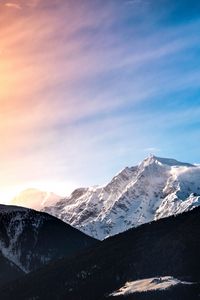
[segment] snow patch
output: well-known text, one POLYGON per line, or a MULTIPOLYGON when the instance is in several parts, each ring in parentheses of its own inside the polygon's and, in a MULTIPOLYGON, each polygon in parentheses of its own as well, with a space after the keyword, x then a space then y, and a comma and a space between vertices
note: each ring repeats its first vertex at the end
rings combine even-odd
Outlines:
POLYGON ((20 246, 22 237, 27 225, 27 220, 31 221, 32 229, 35 233, 34 239, 37 239, 38 230, 41 225, 43 221, 43 216, 39 218, 31 218, 31 210, 23 208, 10 206, 6 206, 0 205, 0 217, 4 217, 6 220, 7 215, 7 221, 5 220, 5 237, 0 240, 0 251, 3 255, 6 258, 17 266, 26 273, 30 272, 30 265, 32 253, 28 253, 25 260, 27 262, 23 262, 23 256, 24 256, 22 247, 20 246))
POLYGON ((157 277, 139 280, 128 282, 122 287, 118 290, 112 293, 110 296, 114 296, 129 295, 127 294, 146 292, 160 290, 164 290, 172 287, 177 285, 184 284, 186 285, 195 284, 191 282, 182 281, 171 276, 165 276, 163 277, 157 277))

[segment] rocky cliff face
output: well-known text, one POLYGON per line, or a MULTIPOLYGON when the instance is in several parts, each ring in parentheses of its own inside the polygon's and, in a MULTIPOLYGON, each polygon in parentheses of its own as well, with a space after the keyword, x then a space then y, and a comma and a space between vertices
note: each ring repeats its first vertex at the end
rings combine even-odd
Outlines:
POLYGON ((91 236, 101 240, 105 238, 127 230, 133 227, 161 218, 180 213, 192 209, 200 204, 200 167, 186 163, 179 162, 173 159, 169 159, 150 156, 143 161, 137 166, 126 168, 119 173, 105 186, 77 189, 68 197, 59 201, 54 205, 43 208, 45 211, 53 215, 70 224, 76 228, 91 236))

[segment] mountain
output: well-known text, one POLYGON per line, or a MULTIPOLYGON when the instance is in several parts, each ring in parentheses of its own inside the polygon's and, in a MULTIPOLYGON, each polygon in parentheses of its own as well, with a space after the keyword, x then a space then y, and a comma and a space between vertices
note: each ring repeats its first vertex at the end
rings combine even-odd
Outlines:
POLYGON ((180 162, 173 159, 162 158, 151 156, 142 161, 138 166, 131 167, 127 167, 115 176, 109 183, 104 186, 77 189, 68 197, 59 201, 55 204, 44 208, 46 212, 57 217, 78 229, 91 236, 101 240, 139 225, 161 218, 187 211, 192 209, 200 204, 200 167, 195 165, 180 162))
MULTIPOLYGON (((43 266, 53 260, 76 253, 88 246, 92 245, 96 241, 92 238, 87 236, 83 233, 50 215, 25 208, 14 206, 0 205, 0 255, 6 259, 20 270, 27 273, 43 266)), ((0 276, 2 276, 1 272, 2 267, 0 262, 0 276)))
POLYGON ((10 204, 12 205, 16 205, 20 206, 34 209, 39 210, 43 210, 41 209, 48 205, 52 205, 59 201, 61 198, 61 197, 51 192, 49 192, 41 191, 37 189, 30 188, 21 192, 13 199, 12 199, 10 204))
POLYGON ((9 282, 10 281, 14 280, 24 275, 25 273, 20 269, 13 263, 7 259, 0 253, 0 286, 4 285, 4 284, 9 282))
POLYGON ((29 274, 19 280, 8 285, 0 289, 0 299, 7 300, 41 299, 78 300, 140 299, 179 300, 195 300, 199 299, 200 289, 200 261, 199 257, 200 249, 200 206, 190 211, 179 215, 161 219, 148 224, 145 224, 105 240, 77 255, 62 259, 50 264, 35 272, 29 274), (119 291, 126 291, 128 287, 132 287, 130 294, 119 295, 119 291), (140 293, 137 291, 140 287, 140 293))

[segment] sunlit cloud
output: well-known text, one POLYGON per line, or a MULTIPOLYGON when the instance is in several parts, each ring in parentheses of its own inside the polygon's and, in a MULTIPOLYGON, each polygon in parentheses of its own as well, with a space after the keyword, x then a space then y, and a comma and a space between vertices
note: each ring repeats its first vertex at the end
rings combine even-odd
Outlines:
POLYGON ((5 7, 17 9, 22 9, 22 7, 17 3, 7 2, 6 4, 5 2, 5 7))

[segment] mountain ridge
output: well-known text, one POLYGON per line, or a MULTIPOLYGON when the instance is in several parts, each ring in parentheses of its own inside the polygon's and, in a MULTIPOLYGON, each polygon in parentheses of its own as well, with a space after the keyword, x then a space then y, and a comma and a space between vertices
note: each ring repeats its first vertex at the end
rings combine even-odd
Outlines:
POLYGON ((151 155, 143 160, 141 163, 136 166, 125 168, 112 178, 110 182, 103 186, 97 186, 93 187, 76 189, 70 196, 60 200, 54 205, 46 207, 43 210, 70 224, 80 230, 91 236, 101 240, 133 227, 164 217, 180 213, 192 209, 200 204, 200 167, 189 163, 182 162, 169 158, 162 158, 151 155))
POLYGON ((39 268, 53 260, 75 253, 88 246, 97 241, 58 219, 43 212, 39 212, 31 209, 16 206, 0 205, 0 254, 25 273, 28 273, 39 268))
POLYGON ((161 219, 129 230, 107 239, 82 252, 80 255, 68 258, 64 258, 48 265, 41 269, 27 275, 23 278, 0 289, 0 297, 11 300, 24 299, 60 299, 77 300, 132 299, 153 300, 151 299, 182 300, 199 299, 200 285, 200 261, 198 257, 200 249, 199 231, 200 221, 200 206, 193 210, 179 215, 161 219), (119 297, 110 295, 129 282, 141 279, 156 278, 161 278, 169 276, 181 281, 194 283, 190 285, 182 285, 160 292, 142 293, 119 297))

